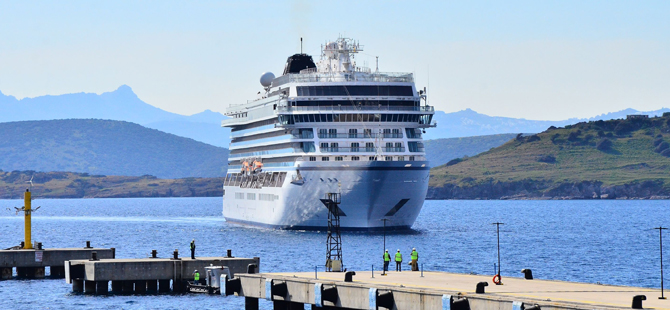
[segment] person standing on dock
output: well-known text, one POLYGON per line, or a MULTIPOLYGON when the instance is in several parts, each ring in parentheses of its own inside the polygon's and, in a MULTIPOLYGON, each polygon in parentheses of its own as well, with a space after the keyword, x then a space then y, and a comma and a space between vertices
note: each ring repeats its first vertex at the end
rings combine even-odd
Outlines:
POLYGON ((416 250, 416 248, 413 248, 411 254, 411 261, 412 271, 417 271, 419 270, 418 265, 418 253, 416 250))
POLYGON ((401 272, 402 258, 402 254, 401 254, 399 249, 398 248, 396 255, 395 253, 396 270, 397 272, 401 272))
POLYGON ((196 247, 195 243, 195 239, 194 238, 190 244, 191 258, 191 259, 195 259, 195 251, 196 247))
POLYGON ((391 259, 390 254, 389 252, 388 254, 388 250, 387 248, 383 256, 384 264, 383 271, 386 272, 388 271, 389 264, 391 259))

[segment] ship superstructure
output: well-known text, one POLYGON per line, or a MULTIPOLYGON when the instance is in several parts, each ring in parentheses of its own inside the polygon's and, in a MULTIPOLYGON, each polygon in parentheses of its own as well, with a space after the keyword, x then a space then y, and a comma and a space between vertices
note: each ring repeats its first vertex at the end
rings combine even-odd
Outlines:
POLYGON ((223 214, 227 221, 264 227, 298 229, 319 229, 327 226, 328 211, 319 200, 327 193, 341 193, 341 208, 345 215, 341 219, 342 229, 375 229, 385 226, 391 229, 407 229, 413 224, 423 204, 428 186, 429 168, 422 141, 423 130, 431 125, 434 108, 427 105, 425 90, 416 90, 412 73, 388 73, 357 66, 354 56, 364 48, 352 39, 341 38, 322 46, 320 61, 316 64, 310 55, 297 54, 288 58, 283 74, 275 78, 272 73, 264 73, 260 81, 264 89, 258 99, 239 105, 231 105, 225 113, 232 118, 223 121, 222 126, 232 128, 228 171, 224 183, 223 214))

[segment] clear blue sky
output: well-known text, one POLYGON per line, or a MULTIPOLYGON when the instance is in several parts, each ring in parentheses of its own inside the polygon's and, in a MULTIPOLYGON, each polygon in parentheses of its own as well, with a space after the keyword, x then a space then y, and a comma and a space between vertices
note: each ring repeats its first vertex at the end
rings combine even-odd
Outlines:
POLYGON ((375 1, 292 1, 288 2, 206 1, 0 1, 0 92, 20 98, 79 92, 107 92, 127 83, 147 103, 176 113, 191 114, 207 109, 223 112, 226 106, 252 100, 260 87, 258 78, 265 70, 280 74, 287 56, 299 51, 299 38, 304 37, 305 51, 318 57, 320 44, 341 34, 357 39, 366 49, 357 59, 374 67, 374 55, 380 56, 380 71, 415 72, 418 87, 430 85, 430 103, 447 112, 471 108, 484 114, 535 119, 562 119, 572 117, 586 117, 631 107, 642 111, 670 107, 670 1, 375 1))

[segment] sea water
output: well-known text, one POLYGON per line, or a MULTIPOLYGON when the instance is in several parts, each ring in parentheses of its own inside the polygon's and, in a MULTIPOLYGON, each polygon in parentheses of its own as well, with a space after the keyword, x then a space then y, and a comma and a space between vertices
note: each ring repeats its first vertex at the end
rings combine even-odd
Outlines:
MULTIPOLYGON (((666 201, 453 201, 427 201, 411 231, 402 233, 364 232, 349 232, 342 235, 344 264, 348 270, 360 271, 356 277, 368 277, 370 269, 380 270, 382 266, 383 241, 386 234, 386 248, 392 253, 399 249, 407 260, 413 246, 418 250, 424 270, 493 275, 497 260, 497 238, 495 222, 502 222, 500 229, 501 272, 503 276, 521 277, 520 269, 531 268, 535 278, 660 288, 659 234, 653 227, 670 226, 670 210, 666 201)), ((117 258, 146 258, 154 248, 160 257, 169 257, 176 248, 182 256, 189 256, 189 242, 195 238, 197 247, 196 256, 224 256, 228 248, 237 257, 261 257, 261 272, 314 271, 324 272, 326 232, 270 230, 236 226, 225 222, 221 215, 221 198, 126 198, 122 199, 87 199, 33 200, 33 207, 42 206, 33 215, 32 238, 47 247, 84 247, 87 239, 96 247, 115 247, 117 258)), ((169 295, 91 296, 71 293, 71 286, 62 279, 0 281, 0 300, 3 308, 60 309, 171 309, 196 308, 242 309, 244 298, 198 295, 169 295)), ((18 245, 23 239, 23 215, 15 215, 13 207, 22 207, 22 200, 0 200, 0 249, 18 245)), ((271 303, 260 301, 261 309, 271 309, 271 303)))

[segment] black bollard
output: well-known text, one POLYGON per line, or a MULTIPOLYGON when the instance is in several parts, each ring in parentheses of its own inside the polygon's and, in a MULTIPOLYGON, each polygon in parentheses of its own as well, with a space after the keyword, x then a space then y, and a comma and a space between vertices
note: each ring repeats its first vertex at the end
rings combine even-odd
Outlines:
POLYGON ((642 305, 642 301, 647 299, 645 295, 637 295, 633 297, 632 304, 632 308, 635 309, 643 309, 642 305))
POLYGON ((476 286, 476 293, 479 294, 484 294, 485 292, 485 287, 488 286, 488 282, 478 282, 476 286))
POLYGON ((90 241, 86 241, 86 247, 84 248, 91 248, 90 243, 90 241))
POLYGON ((173 258, 171 259, 175 260, 179 260, 178 253, 178 249, 175 249, 174 253, 173 251, 173 258))
POLYGON ((157 258, 157 249, 156 251, 155 249, 151 251, 152 258, 157 258))
POLYGON ((345 282, 353 282, 353 276, 357 274, 353 271, 349 271, 345 273, 344 283, 345 282))
POLYGON ((227 251, 227 256, 228 258, 232 258, 232 251, 233 250, 229 249, 227 251))
POLYGON ((97 251, 92 251, 91 254, 91 259, 89 260, 93 261, 97 261, 98 260, 97 257, 97 251))
POLYGON ((524 274, 525 279, 530 280, 534 279, 533 278, 532 271, 531 269, 525 269, 521 270, 522 274, 523 272, 524 274))

